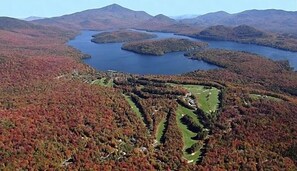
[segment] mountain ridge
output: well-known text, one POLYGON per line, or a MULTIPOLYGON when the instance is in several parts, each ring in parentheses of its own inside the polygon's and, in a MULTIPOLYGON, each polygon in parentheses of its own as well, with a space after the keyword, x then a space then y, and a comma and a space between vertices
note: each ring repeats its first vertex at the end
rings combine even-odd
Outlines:
POLYGON ((293 11, 287 11, 275 9, 258 10, 252 9, 233 14, 222 11, 212 12, 190 19, 175 20, 163 14, 153 16, 143 11, 135 11, 121 6, 117 4, 114 4, 100 8, 87 10, 61 16, 33 21, 35 23, 52 26, 61 27, 68 30, 70 28, 76 30, 88 29, 93 30, 101 30, 125 28, 135 28, 151 30, 156 30, 180 32, 182 30, 189 32, 192 30, 203 29, 210 26, 221 25, 229 26, 233 27, 241 25, 248 25, 264 31, 284 33, 292 33, 297 35, 297 19, 297 12, 293 11))
POLYGON ((272 32, 291 33, 297 34, 297 30, 294 28, 297 28, 297 11, 287 11, 275 9, 271 9, 261 10, 251 9, 253 10, 248 10, 233 14, 230 14, 222 11, 220 12, 209 13, 204 15, 199 16, 193 19, 189 19, 181 20, 181 23, 188 24, 194 26, 198 26, 206 28, 210 26, 219 25, 232 26, 232 27, 241 25, 245 24, 263 30, 272 32))
POLYGON ((76 29, 97 29, 97 30, 117 28, 127 28, 132 27, 140 23, 154 17, 143 11, 134 11, 116 4, 113 4, 102 8, 95 9, 91 9, 71 14, 64 15, 59 17, 55 17, 42 20, 35 21, 36 23, 61 27, 70 27, 76 29))
POLYGON ((32 21, 37 20, 46 19, 43 17, 34 16, 30 16, 26 18, 21 19, 27 21, 32 21))
POLYGON ((21 29, 34 29, 38 28, 37 29, 42 27, 42 26, 34 24, 33 23, 18 19, 9 17, 0 17, 0 30, 4 30, 21 29))
POLYGON ((206 39, 219 40, 229 41, 233 41, 242 43, 255 44, 279 49, 292 51, 296 52, 297 50, 297 39, 286 35, 267 33, 269 32, 264 32, 253 27, 246 25, 241 25, 234 27, 226 26, 222 25, 219 25, 215 26, 211 26, 203 30, 199 33, 195 34, 191 37, 206 39))

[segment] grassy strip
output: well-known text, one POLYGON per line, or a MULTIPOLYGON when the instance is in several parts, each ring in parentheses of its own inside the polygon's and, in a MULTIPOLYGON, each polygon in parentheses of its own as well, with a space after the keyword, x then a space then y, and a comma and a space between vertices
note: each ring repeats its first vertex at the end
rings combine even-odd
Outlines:
POLYGON ((108 78, 100 78, 102 79, 95 80, 90 84, 92 84, 108 87, 112 87, 113 85, 113 80, 111 79, 110 78, 106 84, 106 79, 108 78))
POLYGON ((266 95, 254 94, 250 94, 250 97, 255 100, 264 99, 275 101, 284 101, 282 99, 270 96, 266 95))
POLYGON ((131 108, 134 112, 141 120, 144 125, 145 125, 144 121, 143 123, 144 119, 139 109, 132 100, 130 96, 124 95, 125 98, 128 103, 131 107, 131 108))
POLYGON ((162 138, 164 132, 166 119, 163 118, 160 122, 157 129, 156 134, 156 140, 160 143, 161 142, 161 138, 162 138))
POLYGON ((106 85, 108 87, 113 87, 114 84, 112 79, 110 79, 106 85))
POLYGON ((193 162, 195 163, 198 159, 201 153, 200 150, 197 151, 192 154, 188 154, 186 151, 186 149, 190 148, 191 146, 197 142, 197 141, 191 138, 196 136, 196 133, 192 132, 193 131, 188 130, 187 126, 185 125, 181 122, 181 118, 185 115, 189 115, 189 116, 193 117, 194 121, 195 121, 199 122, 196 115, 191 110, 179 105, 178 109, 177 110, 177 116, 176 118, 178 126, 180 129, 182 133, 183 139, 184 148, 183 149, 183 154, 186 159, 190 162, 192 163, 193 162))

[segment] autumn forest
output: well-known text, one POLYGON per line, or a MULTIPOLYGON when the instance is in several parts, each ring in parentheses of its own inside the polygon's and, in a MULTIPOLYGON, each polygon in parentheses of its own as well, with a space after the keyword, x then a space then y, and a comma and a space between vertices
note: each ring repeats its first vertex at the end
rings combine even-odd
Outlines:
POLYGON ((297 170, 297 74, 287 61, 276 61, 253 53, 213 48, 204 42, 196 42, 184 39, 175 39, 153 40, 157 35, 136 32, 126 29, 141 29, 149 31, 172 32, 192 37, 201 37, 255 44, 262 44, 266 46, 295 51, 297 39, 292 31, 286 34, 260 28, 263 32, 244 26, 244 30, 239 31, 239 38, 234 36, 235 28, 219 26, 209 28, 175 21, 164 16, 151 17, 139 11, 135 12, 116 5, 112 5, 95 11, 87 11, 87 14, 80 13, 59 18, 37 20, 32 22, 0 16, 0 170, 217 170, 297 170), (196 61, 203 61, 219 68, 209 70, 197 70, 176 75, 150 75, 125 73, 112 70, 106 71, 98 70, 84 63, 84 59, 90 56, 68 45, 68 41, 75 38, 83 29, 96 30, 107 30, 113 28, 118 31, 95 34, 92 41, 99 44, 123 43, 123 49, 137 53, 155 55, 162 59, 162 54, 174 52, 186 52, 184 57, 196 61), (227 36, 220 34, 222 28, 228 30, 227 36), (240 35, 250 36, 251 30, 254 38, 248 39, 240 35), (84 18, 85 23, 79 22, 79 18, 84 18))

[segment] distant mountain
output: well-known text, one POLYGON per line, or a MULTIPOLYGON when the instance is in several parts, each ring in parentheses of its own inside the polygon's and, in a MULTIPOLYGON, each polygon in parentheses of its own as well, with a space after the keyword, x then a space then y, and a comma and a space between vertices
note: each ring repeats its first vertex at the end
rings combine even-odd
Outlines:
POLYGON ((68 37, 68 38, 72 37, 78 33, 69 30, 67 31, 54 27, 39 25, 31 22, 13 18, 5 17, 0 17, 0 31, 1 35, 8 35, 6 36, 0 36, 0 44, 4 42, 8 44, 9 42, 13 45, 19 44, 19 45, 23 43, 27 41, 25 40, 32 40, 36 38, 37 37, 64 37, 62 38, 68 37), (15 37, 15 39, 9 39, 9 37, 15 37))
POLYGON ((42 17, 31 16, 23 19, 23 20, 27 21, 32 21, 37 20, 46 19, 42 17))
POLYGON ((24 29, 38 29, 42 27, 42 26, 37 25, 29 22, 13 18, 5 17, 0 17, 0 30, 7 30, 24 29))
POLYGON ((169 17, 176 20, 180 20, 191 19, 198 17, 200 15, 190 14, 186 14, 188 15, 174 16, 169 17))
POLYGON ((35 21, 36 23, 67 28, 80 29, 95 29, 99 30, 103 29, 126 28, 130 28, 135 26, 143 22, 152 18, 154 18, 145 12, 141 11, 135 11, 128 9, 116 4, 114 4, 98 9, 94 9, 63 16, 51 18, 40 20, 35 21))
POLYGON ((158 31, 162 31, 162 29, 167 29, 167 28, 176 24, 177 24, 177 21, 173 19, 162 14, 159 14, 145 21, 144 21, 135 27, 135 28, 139 29, 154 30, 158 31))
POLYGON ((154 17, 148 20, 148 21, 155 22, 159 22, 172 24, 176 22, 175 20, 162 14, 158 14, 160 15, 157 15, 154 17))
POLYGON ((233 28, 228 26, 218 25, 216 26, 212 26, 205 29, 198 33, 190 35, 192 37, 205 39, 220 40, 234 41, 237 42, 250 44, 254 44, 271 47, 286 50, 297 52, 297 39, 287 34, 283 34, 271 33, 264 32, 250 26, 245 25, 241 25, 233 28))
POLYGON ((153 27, 157 26, 158 28, 158 26, 171 25, 177 22, 173 19, 166 16, 162 14, 158 14, 160 15, 157 15, 149 19, 144 21, 137 26, 148 27, 153 27))
POLYGON ((248 39, 263 38, 267 37, 266 33, 263 32, 252 27, 245 25, 241 25, 233 28, 224 26, 222 25, 218 25, 216 26, 212 26, 200 32, 197 36, 201 38, 206 38, 220 40, 240 40, 244 39, 244 40, 248 39))
POLYGON ((212 26, 216 25, 235 26, 241 25, 245 24, 262 30, 276 32, 297 33, 297 12, 291 12, 280 10, 276 10, 273 9, 269 10, 250 10, 242 12, 235 14, 229 14, 222 11, 199 16, 193 19, 186 19, 181 21, 181 23, 204 27, 212 26))
POLYGON ((115 4, 101 8, 88 10, 58 17, 36 20, 32 22, 49 26, 56 26, 61 28, 74 30, 89 29, 100 30, 126 28, 138 28, 142 29, 163 31, 186 32, 201 30, 210 26, 223 25, 233 27, 241 25, 248 25, 264 31, 284 33, 293 33, 297 36, 297 12, 291 12, 279 10, 250 10, 235 14, 230 14, 226 12, 222 11, 202 15, 195 18, 179 20, 178 21, 161 14, 154 17, 143 11, 134 11, 115 4))
POLYGON ((225 37, 233 37, 233 29, 231 27, 227 27, 222 25, 216 25, 218 26, 213 26, 209 27, 204 30, 203 30, 196 36, 203 38, 216 39, 223 40, 227 38, 225 37))
POLYGON ((238 38, 241 39, 245 39, 262 38, 267 37, 267 34, 266 33, 249 26, 245 25, 239 25, 241 26, 234 27, 233 30, 233 35, 238 38))
POLYGON ((189 24, 193 24, 203 26, 207 26, 223 24, 221 22, 221 20, 224 20, 230 17, 232 15, 228 13, 223 11, 219 11, 219 12, 210 13, 203 15, 201 15, 195 18, 189 19, 185 19, 181 21, 182 23, 189 24))

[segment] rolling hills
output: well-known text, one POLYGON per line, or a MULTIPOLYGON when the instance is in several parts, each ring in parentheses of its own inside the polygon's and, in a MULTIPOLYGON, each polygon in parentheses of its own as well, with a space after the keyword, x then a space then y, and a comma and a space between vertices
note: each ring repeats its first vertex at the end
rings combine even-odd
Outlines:
POLYGON ((192 19, 187 19, 180 21, 185 24, 189 24, 193 26, 207 27, 217 25, 233 26, 232 27, 245 24, 262 30, 274 32, 288 33, 292 33, 297 34, 296 28, 297 24, 296 17, 297 19, 297 12, 293 12, 280 10, 268 9, 270 10, 249 10, 234 14, 230 14, 222 11, 203 15, 197 17, 192 19))
POLYGON ((0 17, 0 30, 7 30, 24 29, 39 29, 43 27, 39 25, 37 25, 32 23, 17 19, 8 17, 0 17))
POLYGON ((41 25, 46 26, 57 27, 61 29, 72 30, 78 31, 82 29, 88 29, 101 30, 123 28, 135 28, 153 31, 172 32, 180 33, 188 35, 195 35, 192 37, 204 38, 208 38, 220 40, 230 40, 245 43, 250 43, 268 46, 288 50, 296 51, 295 43, 296 41, 296 36, 294 35, 296 22, 294 19, 296 12, 291 12, 279 10, 250 10, 235 14, 229 14, 223 11, 203 15, 192 19, 188 19, 177 21, 161 14, 154 16, 152 16, 142 11, 135 11, 128 9, 116 4, 113 4, 102 8, 89 10, 58 17, 37 20, 30 23, 26 23, 19 21, 17 26, 9 24, 9 21, 4 21, 6 27, 18 28, 18 26, 27 27, 27 29, 34 27, 42 27, 41 25), (269 31, 275 31, 279 33, 274 35, 269 31), (269 29, 263 27, 269 24, 269 29), (247 34, 244 38, 242 34, 247 34), (201 29, 206 26, 207 28, 201 29), (257 35, 254 34, 258 31, 257 35), (221 23, 223 25, 217 25, 221 23))
POLYGON ((234 14, 230 14, 226 12, 222 11, 210 13, 189 19, 175 20, 162 14, 155 16, 150 15, 143 11, 134 11, 116 4, 113 4, 102 8, 88 10, 58 17, 48 18, 39 20, 35 20, 32 22, 50 26, 56 26, 69 29, 70 28, 78 30, 83 29, 100 30, 120 28, 135 28, 151 30, 158 30, 167 31, 166 30, 177 32, 201 29, 206 28, 210 26, 221 25, 229 26, 233 27, 241 25, 248 25, 264 31, 284 33, 290 33, 297 34, 296 28, 297 24, 296 18, 297 16, 297 12, 284 11, 271 9, 269 10, 249 10, 234 14))
POLYGON ((216 26, 212 26, 207 28, 196 34, 193 34, 192 37, 206 39, 219 40, 234 41, 242 43, 253 44, 261 45, 280 49, 292 51, 297 51, 297 39, 294 38, 284 34, 280 34, 264 32, 256 29, 252 27, 246 25, 242 25, 235 27, 227 27, 222 25, 218 25, 216 26))
POLYGON ((170 27, 171 26, 178 23, 177 22, 177 21, 162 14, 159 14, 145 21, 144 21, 136 26, 136 28, 148 30, 159 30, 170 27))

